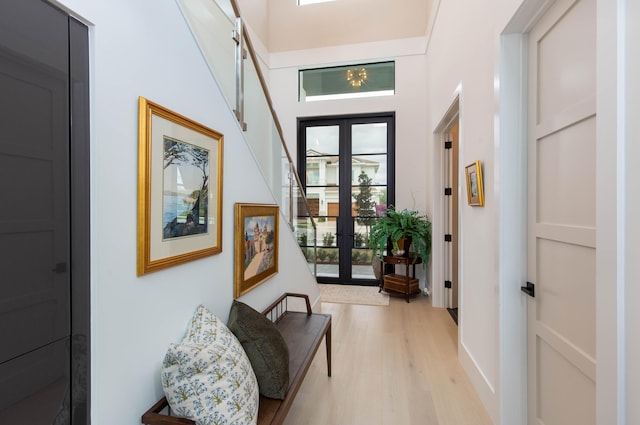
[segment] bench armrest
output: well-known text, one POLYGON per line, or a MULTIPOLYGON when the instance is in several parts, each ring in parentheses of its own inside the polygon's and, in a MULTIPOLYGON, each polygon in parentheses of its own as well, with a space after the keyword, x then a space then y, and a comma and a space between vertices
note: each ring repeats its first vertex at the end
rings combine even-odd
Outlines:
POLYGON ((289 297, 295 297, 304 299, 306 303, 307 314, 310 315, 312 314, 311 304, 309 298, 307 294, 293 293, 284 293, 275 301, 262 312, 263 315, 267 315, 277 307, 282 304, 285 299, 289 297))

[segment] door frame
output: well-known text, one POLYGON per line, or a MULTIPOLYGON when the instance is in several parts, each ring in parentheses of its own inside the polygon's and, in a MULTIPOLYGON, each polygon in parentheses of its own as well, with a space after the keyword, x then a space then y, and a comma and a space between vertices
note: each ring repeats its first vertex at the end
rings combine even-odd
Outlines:
MULTIPOLYGON (((396 115, 394 111, 384 111, 368 113, 297 117, 297 138, 296 142, 297 152, 297 168, 302 180, 302 189, 306 192, 306 146, 302 146, 302 141, 306 141, 306 134, 304 129, 318 123, 318 126, 327 125, 339 125, 339 139, 349 140, 349 146, 339 146, 339 188, 346 187, 352 188, 352 180, 351 173, 343 173, 342 169, 352 162, 352 138, 348 131, 350 125, 364 124, 386 120, 388 122, 387 135, 387 205, 395 205, 395 170, 396 166, 395 157, 395 129, 396 115)), ((342 279, 352 267, 351 258, 351 250, 341 250, 340 233, 343 241, 350 235, 354 233, 353 222, 346 226, 347 217, 351 217, 352 200, 348 205, 339 204, 339 217, 345 216, 344 222, 337 220, 336 231, 336 246, 339 250, 338 277, 316 276, 316 280, 320 283, 344 284, 370 286, 376 286, 380 283, 375 278, 354 280, 353 275, 349 271, 350 279, 342 279)), ((339 201, 341 195, 339 191, 339 201)))
MULTIPOLYGON (((434 157, 433 162, 434 190, 433 229, 432 234, 437 236, 432 237, 432 306, 437 307, 448 307, 447 298, 448 291, 444 286, 444 282, 447 275, 445 268, 445 254, 446 246, 444 240, 445 228, 444 223, 448 218, 445 210, 446 204, 443 189, 445 182, 445 151, 444 144, 448 139, 448 133, 454 121, 458 121, 459 130, 458 143, 458 153, 462 152, 462 116, 460 108, 461 86, 460 84, 454 94, 454 98, 449 107, 434 131, 434 157)), ((461 210, 462 203, 459 195, 464 191, 458 190, 458 257, 458 296, 459 306, 462 299, 462 287, 461 276, 462 252, 461 248, 463 235, 462 229, 461 210)), ((460 160, 461 155, 458 155, 458 174, 461 169, 460 160)), ((458 176, 458 182, 465 181, 458 176)), ((459 329, 461 328, 459 316, 459 329)))
POLYGON ((74 80, 74 84, 70 84, 70 177, 70 210, 71 220, 70 257, 73 265, 70 276, 71 290, 71 362, 78 377, 72 376, 78 386, 84 374, 85 393, 81 395, 81 391, 75 392, 77 399, 71 399, 72 419, 73 423, 78 422, 91 423, 91 363, 92 359, 91 350, 91 214, 91 117, 90 60, 91 50, 89 25, 68 14, 70 45, 70 75, 74 80), (84 410, 75 410, 78 404, 85 403, 84 410))
POLYGON ((499 392, 499 408, 500 424, 527 424, 527 297, 520 289, 527 282, 527 220, 528 212, 527 193, 528 90, 528 32, 555 0, 526 0, 513 16, 500 37, 499 85, 499 118, 497 158, 494 172, 500 184, 498 196, 499 204, 499 325, 499 392))

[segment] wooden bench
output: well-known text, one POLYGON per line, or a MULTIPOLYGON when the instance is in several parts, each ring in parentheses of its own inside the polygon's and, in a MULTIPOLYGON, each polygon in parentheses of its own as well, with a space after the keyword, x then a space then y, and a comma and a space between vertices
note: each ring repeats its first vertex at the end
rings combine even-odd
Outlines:
MULTIPOLYGON (((312 313, 309 297, 305 294, 285 293, 263 311, 263 314, 276 324, 289 348, 289 386, 284 400, 267 398, 260 395, 257 425, 273 424, 282 424, 289 410, 323 338, 326 340, 327 372, 331 377, 331 315, 312 313), (306 312, 289 311, 288 306, 288 297, 295 297, 304 299, 306 303, 306 312)), ((142 423, 148 425, 195 425, 194 421, 188 419, 171 416, 167 400, 163 397, 142 415, 142 423), (167 409, 168 413, 160 413, 167 409)))

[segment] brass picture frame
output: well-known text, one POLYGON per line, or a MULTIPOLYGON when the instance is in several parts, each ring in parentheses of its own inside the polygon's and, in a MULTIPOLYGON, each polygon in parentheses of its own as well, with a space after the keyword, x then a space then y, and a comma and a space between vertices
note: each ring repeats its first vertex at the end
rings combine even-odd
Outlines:
POLYGON ((482 165, 479 160, 465 167, 466 173, 466 180, 468 200, 468 204, 471 206, 484 206, 484 194, 482 170, 482 165))
POLYGON ((222 252, 222 194, 223 162, 223 135, 145 98, 139 97, 138 189, 137 272, 138 276, 222 252))
POLYGON ((278 262, 279 240, 278 235, 279 207, 274 205, 235 203, 235 235, 234 276, 234 299, 242 296, 267 280, 278 272, 278 262))

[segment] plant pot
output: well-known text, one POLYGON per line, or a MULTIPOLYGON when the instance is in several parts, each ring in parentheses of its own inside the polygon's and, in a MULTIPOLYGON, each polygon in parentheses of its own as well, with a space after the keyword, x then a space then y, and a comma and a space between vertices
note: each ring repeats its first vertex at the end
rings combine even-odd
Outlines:
POLYGON ((397 255, 405 257, 409 255, 409 250, 412 242, 412 238, 410 237, 406 237, 408 238, 402 238, 398 239, 397 244, 398 248, 397 255))

